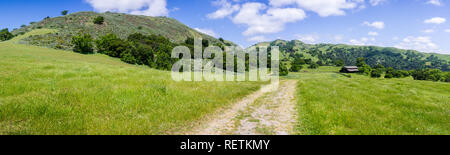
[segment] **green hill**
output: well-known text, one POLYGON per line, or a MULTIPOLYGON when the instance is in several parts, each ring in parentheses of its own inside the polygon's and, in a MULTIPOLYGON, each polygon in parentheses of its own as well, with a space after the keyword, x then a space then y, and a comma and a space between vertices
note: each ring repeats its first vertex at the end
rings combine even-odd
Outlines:
MULTIPOLYGON (((190 129, 192 122, 200 119, 220 108, 226 106, 258 89, 263 82, 176 82, 172 80, 170 72, 156 70, 143 66, 130 65, 122 62, 118 59, 100 54, 83 55, 68 51, 59 50, 14 43, 22 38, 15 38, 9 41, 0 43, 0 135, 18 134, 23 135, 70 134, 120 134, 169 134, 190 129)), ((20 37, 55 33, 51 29, 40 29, 32 31, 20 37)))
MULTIPOLYGON (((13 31, 12 33, 16 35, 20 35, 36 29, 51 29, 56 30, 59 32, 42 35, 33 35, 20 41, 20 43, 63 49, 71 49, 70 42, 73 35, 77 35, 79 33, 89 33, 95 38, 110 33, 116 34, 118 36, 123 39, 134 33, 140 33, 146 35, 154 34, 163 36, 175 43, 183 43, 188 37, 195 38, 200 37, 213 43, 223 43, 215 38, 197 31, 185 25, 174 19, 165 17, 154 17, 133 15, 117 13, 111 13, 79 12, 68 15, 52 18, 47 18, 39 22, 33 22, 29 25, 13 31), (94 24, 94 19, 99 16, 104 17, 104 24, 94 24)), ((224 41, 227 43, 234 44, 228 41, 224 41)))
POLYGON ((362 57, 366 58, 366 63, 372 66, 379 64, 389 67, 406 70, 429 68, 438 69, 445 71, 450 71, 450 55, 423 53, 413 50, 406 50, 389 47, 365 46, 359 46, 339 44, 307 44, 297 40, 290 41, 280 40, 276 40, 272 42, 265 42, 254 45, 257 46, 279 46, 282 56, 285 61, 292 61, 296 57, 301 57, 305 59, 310 59, 315 62, 325 65, 335 65, 336 61, 342 60, 347 65, 356 65, 356 59, 362 57))

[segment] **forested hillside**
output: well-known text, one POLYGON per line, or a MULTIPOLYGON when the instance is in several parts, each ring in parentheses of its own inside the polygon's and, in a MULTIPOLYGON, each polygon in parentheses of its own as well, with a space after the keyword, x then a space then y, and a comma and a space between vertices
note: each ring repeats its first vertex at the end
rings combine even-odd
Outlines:
POLYGON ((394 48, 389 48, 373 46, 357 46, 338 44, 314 44, 316 45, 306 44, 297 40, 289 41, 277 40, 272 42, 260 43, 256 45, 273 46, 279 46, 281 52, 285 61, 292 61, 297 58, 302 58, 308 61, 310 60, 320 65, 356 65, 358 58, 364 57, 367 64, 373 67, 380 64, 386 67, 390 67, 403 70, 424 69, 430 68, 431 69, 439 69, 443 71, 450 71, 449 61, 450 57, 449 55, 432 54, 424 53, 412 50, 405 50, 394 48))

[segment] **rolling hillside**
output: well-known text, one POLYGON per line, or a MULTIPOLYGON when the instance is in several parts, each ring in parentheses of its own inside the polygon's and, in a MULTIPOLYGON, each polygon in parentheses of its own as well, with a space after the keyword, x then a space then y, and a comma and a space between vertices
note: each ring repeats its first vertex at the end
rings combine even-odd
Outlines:
MULTIPOLYGON (((81 33, 89 33, 95 38, 110 33, 116 34, 118 36, 123 39, 134 33, 140 33, 146 35, 154 34, 163 36, 175 43, 183 43, 188 37, 195 38, 200 37, 209 41, 214 44, 222 42, 215 38, 197 31, 185 25, 174 19, 165 17, 154 17, 133 15, 117 13, 76 12, 69 15, 52 18, 46 18, 39 22, 33 22, 29 25, 13 31, 12 33, 16 35, 20 35, 36 29, 51 29, 58 30, 58 33, 55 33, 43 35, 34 35, 26 38, 19 43, 29 44, 61 49, 71 49, 70 42, 72 36, 81 33), (104 17, 104 24, 94 24, 94 19, 99 16, 104 17)), ((234 44, 228 41, 224 41, 227 43, 234 44)))
POLYGON ((254 45, 255 46, 279 46, 283 57, 287 61, 291 61, 296 57, 301 57, 305 59, 310 59, 315 62, 325 65, 335 65, 336 61, 343 60, 345 65, 356 65, 356 58, 362 57, 366 58, 366 63, 372 66, 379 64, 389 67, 406 70, 429 68, 438 69, 445 71, 450 71, 450 55, 422 53, 412 50, 405 50, 387 47, 367 46, 356 46, 340 44, 307 44, 297 40, 289 41, 281 40, 277 40, 272 42, 265 42, 254 45))
POLYGON ((216 109, 230 105, 235 101, 260 88, 261 82, 176 82, 172 80, 170 72, 156 70, 143 66, 130 65, 122 62, 118 59, 99 54, 84 55, 66 51, 15 43, 22 38, 33 35, 44 35, 55 32, 54 30, 44 29, 35 30, 6 42, 0 42, 0 95, 0 135, 34 135, 61 134, 66 135, 129 134, 147 135, 160 134, 168 134, 188 130, 192 122, 202 118, 206 115, 215 112, 216 109))

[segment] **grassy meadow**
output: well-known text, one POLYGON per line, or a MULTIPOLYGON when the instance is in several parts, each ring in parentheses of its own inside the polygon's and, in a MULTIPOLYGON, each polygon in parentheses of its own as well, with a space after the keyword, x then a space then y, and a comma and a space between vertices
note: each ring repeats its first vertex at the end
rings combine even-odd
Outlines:
POLYGON ((450 84, 446 83, 423 81, 415 81, 411 78, 399 79, 375 79, 353 73, 351 79, 336 72, 341 68, 333 67, 322 67, 314 71, 309 69, 300 73, 291 73, 288 78, 300 80, 297 88, 298 104, 298 113, 299 117, 298 124, 296 128, 298 134, 319 135, 403 135, 443 134, 446 135, 450 134, 450 84))
MULTIPOLYGON (((76 135, 93 134, 169 134, 189 129, 190 122, 197 120, 206 115, 214 112, 219 108, 226 106, 250 93, 259 89, 261 84, 256 82, 174 82, 171 78, 170 72, 154 70, 147 67, 130 65, 104 55, 83 55, 70 52, 13 43, 18 41, 17 38, 0 44, 0 135, 29 135, 64 134, 76 135)), ((43 29, 36 33, 49 33, 53 30, 43 29)))

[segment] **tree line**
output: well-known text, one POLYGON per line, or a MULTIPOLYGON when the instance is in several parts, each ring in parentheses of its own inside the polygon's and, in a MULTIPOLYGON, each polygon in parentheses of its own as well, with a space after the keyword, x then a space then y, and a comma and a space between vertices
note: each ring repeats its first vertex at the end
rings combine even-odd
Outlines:
POLYGON ((359 68, 360 73, 363 74, 367 75, 373 78, 381 78, 384 73, 384 78, 388 79, 395 78, 404 78, 412 76, 415 80, 421 80, 441 82, 450 82, 450 72, 444 72, 438 69, 417 69, 408 71, 404 70, 398 70, 391 67, 385 68, 383 65, 379 64, 376 65, 372 68, 370 65, 366 64, 366 59, 364 58, 358 58, 357 61, 357 65, 359 68))
MULTIPOLYGON (((194 38, 187 38, 184 43, 178 44, 173 43, 165 37, 157 35, 145 35, 138 33, 128 35, 127 39, 122 39, 114 34, 108 34, 95 39, 89 34, 80 34, 72 37, 71 43, 73 47, 73 52, 84 54, 93 54, 95 52, 113 57, 118 58, 124 62, 131 64, 144 65, 161 70, 171 70, 173 65, 180 59, 176 58, 172 58, 171 55, 172 49, 177 46, 184 46, 190 49, 192 58, 194 58, 194 38)), ((233 62, 227 62, 228 58, 230 55, 225 52, 223 54, 223 69, 226 70, 230 65, 234 65, 234 72, 238 72, 237 65, 237 56, 233 55, 233 62)), ((218 43, 212 44, 207 40, 202 40, 203 53, 205 48, 213 45, 222 49, 225 50, 225 43, 223 44, 218 43)), ((285 64, 281 63, 280 66, 280 75, 284 76, 288 75, 288 70, 285 64)), ((248 71, 250 67, 249 64, 249 54, 245 53, 245 70, 248 71)), ((271 68, 270 60, 268 58, 268 68, 271 68)), ((214 55, 211 60, 215 57, 214 55)), ((270 54, 268 56, 270 59, 270 54)))

